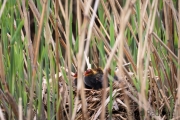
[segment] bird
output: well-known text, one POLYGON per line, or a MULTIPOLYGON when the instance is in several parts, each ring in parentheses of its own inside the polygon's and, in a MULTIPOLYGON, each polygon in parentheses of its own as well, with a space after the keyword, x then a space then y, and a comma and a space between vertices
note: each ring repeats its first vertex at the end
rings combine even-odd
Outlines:
POLYGON ((101 68, 97 68, 95 69, 89 69, 85 71, 85 75, 84 80, 85 85, 88 86, 93 89, 98 90, 102 88, 103 84, 103 72, 101 68))
MULTIPOLYGON (((103 75, 104 74, 102 68, 98 67, 94 69, 89 69, 84 72, 84 78, 83 83, 84 81, 85 88, 90 89, 92 89, 97 90, 102 89, 103 85, 103 80, 104 82, 103 75)), ((74 74, 75 79, 74 80, 75 85, 77 86, 77 74, 78 73, 74 74)), ((118 79, 116 75, 114 75, 114 80, 118 80, 118 79)), ((107 86, 109 86, 109 80, 107 77, 106 81, 107 79, 107 86)), ((111 70, 109 68, 108 70, 108 74, 111 74, 111 70)))

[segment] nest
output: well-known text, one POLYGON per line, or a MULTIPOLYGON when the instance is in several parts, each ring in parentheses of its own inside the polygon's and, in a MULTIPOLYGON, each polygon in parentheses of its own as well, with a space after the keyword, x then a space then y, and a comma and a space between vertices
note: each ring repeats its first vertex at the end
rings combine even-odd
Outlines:
MULTIPOLYGON (((87 111, 86 116, 87 116, 89 120, 95 120, 100 119, 100 118, 102 111, 102 99, 104 91, 106 91, 106 97, 104 105, 105 109, 105 119, 117 120, 128 119, 139 120, 142 113, 139 112, 139 108, 137 103, 130 98, 130 97, 126 95, 125 91, 132 95, 137 97, 137 92, 134 91, 136 91, 128 81, 127 78, 126 80, 116 81, 113 82, 112 97, 112 107, 110 107, 110 87, 109 87, 105 89, 96 90, 90 89, 84 89, 85 93, 85 98, 87 111)), ((80 95, 77 95, 77 89, 75 85, 73 85, 74 107, 76 105, 76 111, 75 120, 79 120, 83 119, 84 116, 82 110, 82 101, 80 95), (76 104, 75 104, 76 100, 77 99, 78 99, 78 103, 76 104)), ((67 99, 66 98, 63 102, 63 106, 64 105, 61 109, 63 113, 63 118, 61 119, 69 119, 69 107, 70 107, 67 99)), ((46 103, 47 99, 47 95, 45 95, 45 92, 43 92, 43 100, 45 105, 48 103, 46 103)), ((48 90, 46 88, 46 83, 43 88, 43 91, 44 91, 48 90)), ((68 91, 66 85, 66 90, 67 90, 66 94, 66 96, 68 91)))
MULTIPOLYGON (((110 109, 110 89, 109 87, 105 89, 107 93, 105 103, 105 117, 106 119, 119 120, 132 118, 133 120, 140 119, 139 116, 140 118, 139 112, 138 105, 124 93, 124 90, 129 91, 129 87, 126 85, 122 85, 122 81, 121 83, 117 82, 114 82, 113 84, 112 97, 112 109, 110 109), (109 111, 112 110, 112 112, 109 111), (111 113, 113 114, 110 114, 111 113)), ((85 89, 85 97, 87 112, 87 114, 86 114, 89 120, 95 120, 100 119, 101 114, 102 110, 102 96, 104 91, 101 89, 102 90, 85 89)), ((79 99, 78 102, 77 106, 75 119, 78 120, 83 119, 82 105, 82 101, 80 96, 77 96, 77 90, 75 86, 73 90, 75 98, 74 96, 75 102, 77 98, 79 99)), ((69 106, 69 104, 66 104, 66 108, 65 108, 68 112, 69 106)))

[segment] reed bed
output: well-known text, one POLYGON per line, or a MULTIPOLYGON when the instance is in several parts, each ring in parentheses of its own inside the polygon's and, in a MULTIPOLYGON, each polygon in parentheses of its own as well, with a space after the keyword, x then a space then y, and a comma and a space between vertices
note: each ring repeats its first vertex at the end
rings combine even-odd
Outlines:
POLYGON ((180 12, 180 2, 176 0, 8 0, 0 0, 0 119, 4 120, 7 119, 30 120, 34 119, 43 120, 75 120, 84 119, 95 120, 99 119, 122 120, 126 119, 130 120, 151 119, 171 119, 175 120, 180 118, 180 71, 179 67, 180 63, 180 24, 179 20, 180 12), (102 67, 104 73, 103 78, 107 78, 107 72, 110 68, 112 72, 108 75, 109 81, 109 87, 108 87, 105 79, 101 90, 86 89, 84 85, 84 72, 88 69, 93 69, 98 67, 102 67), (78 83, 76 87, 73 76, 76 72, 78 75, 77 77, 78 83), (113 79, 114 73, 118 77, 118 81, 113 79))

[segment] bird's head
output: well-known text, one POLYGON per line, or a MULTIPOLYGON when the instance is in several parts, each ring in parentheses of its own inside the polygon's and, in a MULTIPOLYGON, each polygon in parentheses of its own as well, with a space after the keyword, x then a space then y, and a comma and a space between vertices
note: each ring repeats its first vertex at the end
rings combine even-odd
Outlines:
POLYGON ((96 74, 97 72, 92 69, 89 69, 85 71, 84 75, 87 76, 96 74))
POLYGON ((100 67, 94 69, 90 69, 86 70, 84 75, 86 76, 98 74, 103 74, 103 72, 102 68, 98 68, 100 67))
POLYGON ((98 73, 103 74, 103 72, 102 68, 98 67, 99 68, 95 68, 94 71, 96 71, 98 73))

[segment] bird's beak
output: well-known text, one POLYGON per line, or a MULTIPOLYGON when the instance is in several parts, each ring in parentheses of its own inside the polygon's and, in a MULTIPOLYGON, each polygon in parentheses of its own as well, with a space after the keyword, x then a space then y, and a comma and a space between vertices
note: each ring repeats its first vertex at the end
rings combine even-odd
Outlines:
POLYGON ((76 72, 74 75, 71 76, 77 78, 77 74, 76 72))

